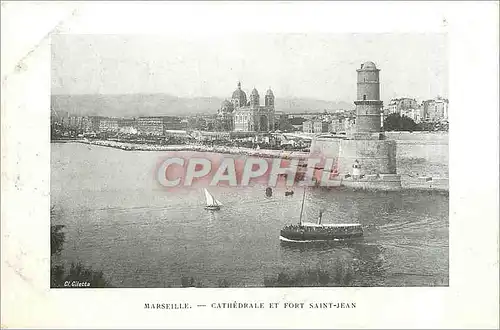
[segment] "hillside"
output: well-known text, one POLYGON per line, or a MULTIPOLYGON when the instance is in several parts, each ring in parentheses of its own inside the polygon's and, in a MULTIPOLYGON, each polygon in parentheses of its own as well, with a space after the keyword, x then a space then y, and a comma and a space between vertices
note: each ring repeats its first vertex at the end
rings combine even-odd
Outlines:
MULTIPOLYGON (((215 113, 223 100, 222 98, 212 97, 180 98, 165 94, 133 94, 111 95, 88 95, 52 95, 51 100, 51 108, 58 113, 82 116, 89 115, 96 115, 112 117, 123 117, 169 115, 189 115, 215 113)), ((295 112, 311 112, 322 111, 326 109, 330 111, 340 109, 353 109, 355 105, 344 102, 334 102, 319 100, 301 98, 287 99, 278 99, 276 101, 276 111, 295 112)))

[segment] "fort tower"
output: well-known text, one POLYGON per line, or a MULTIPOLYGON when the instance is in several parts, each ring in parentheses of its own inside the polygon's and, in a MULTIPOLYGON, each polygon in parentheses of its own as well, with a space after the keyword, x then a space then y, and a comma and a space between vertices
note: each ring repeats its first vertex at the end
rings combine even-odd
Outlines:
POLYGON ((363 135, 371 134, 381 132, 380 116, 383 103, 380 99, 380 93, 379 70, 373 62, 366 62, 361 65, 360 69, 357 69, 357 100, 354 102, 356 106, 356 121, 354 138, 362 138, 363 135))

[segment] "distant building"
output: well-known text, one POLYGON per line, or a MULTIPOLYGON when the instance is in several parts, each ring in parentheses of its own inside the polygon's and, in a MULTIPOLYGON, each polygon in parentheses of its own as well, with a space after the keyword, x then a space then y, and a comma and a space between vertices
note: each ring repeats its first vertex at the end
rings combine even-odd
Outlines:
POLYGON ((90 116, 89 119, 90 119, 91 127, 91 132, 97 133, 98 132, 99 132, 100 123, 101 119, 104 119, 104 117, 98 116, 90 116))
POLYGON ((189 120, 185 118, 186 119, 181 119, 180 124, 182 130, 187 130, 189 125, 189 120))
POLYGON ((99 122, 99 127, 98 131, 101 132, 118 132, 119 128, 118 125, 118 121, 117 119, 107 118, 102 118, 99 122))
POLYGON ((137 123, 136 119, 132 118, 133 119, 127 118, 120 118, 122 119, 118 119, 118 124, 119 128, 131 127, 132 128, 137 128, 137 123))
POLYGON ((448 121, 448 107, 449 103, 448 99, 440 98, 442 97, 438 97, 430 100, 423 101, 421 106, 420 113, 423 120, 432 121, 436 122, 439 121, 448 121))
POLYGON ((93 131, 93 127, 91 118, 86 116, 82 118, 81 124, 83 132, 88 133, 93 131))
POLYGON ((329 123, 325 121, 319 120, 308 120, 303 123, 303 132, 308 133, 321 133, 328 132, 329 128, 329 123))
POLYGON ((275 114, 275 98, 271 89, 268 89, 264 98, 265 100, 264 105, 260 105, 260 97, 258 92, 254 87, 248 101, 246 93, 241 88, 241 83, 238 81, 237 88, 232 95, 231 101, 224 101, 218 113, 218 119, 219 123, 224 130, 230 130, 246 132, 268 132, 274 130, 275 114))
POLYGON ((138 118, 137 119, 137 129, 139 134, 143 135, 147 135, 162 136, 164 133, 163 117, 140 117, 138 118))
POLYGON ((133 121, 135 122, 131 125, 132 122, 126 122, 127 124, 137 129, 138 133, 142 135, 166 136, 166 131, 170 131, 185 130, 187 127, 187 120, 183 120, 176 116, 158 116, 154 117, 140 117, 133 121))
POLYGON ((416 99, 408 98, 394 98, 389 102, 388 106, 384 109, 384 113, 388 114, 397 113, 401 115, 402 115, 403 112, 407 112, 412 110, 413 109, 418 109, 418 103, 416 99))
POLYGON ((355 125, 356 120, 355 122, 356 117, 354 115, 350 114, 343 114, 336 117, 330 122, 329 126, 328 131, 334 133, 346 133, 351 132, 355 125))
POLYGON ((334 118, 330 123, 329 127, 329 131, 334 133, 338 133, 345 132, 345 118, 339 116, 338 118, 334 118))
POLYGON ((182 130, 186 128, 186 125, 183 124, 181 118, 174 116, 165 116, 164 118, 163 116, 163 121, 164 131, 167 130, 182 130))
POLYGON ((57 123, 64 129, 71 130, 82 131, 86 132, 91 130, 91 125, 89 117, 75 116, 69 116, 67 117, 61 117, 53 118, 53 123, 57 123))
POLYGON ((323 133, 328 132, 329 124, 328 122, 324 121, 314 121, 313 128, 313 132, 316 133, 323 133))
POLYGON ((302 131, 306 133, 313 133, 313 121, 309 120, 302 122, 302 131))

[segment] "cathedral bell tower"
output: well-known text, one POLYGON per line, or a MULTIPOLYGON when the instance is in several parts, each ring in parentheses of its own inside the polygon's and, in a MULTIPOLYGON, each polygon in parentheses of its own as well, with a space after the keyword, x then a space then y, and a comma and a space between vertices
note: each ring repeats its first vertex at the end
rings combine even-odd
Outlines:
POLYGON ((266 93, 265 98, 265 106, 268 107, 273 107, 274 109, 274 99, 275 101, 274 95, 271 89, 269 88, 266 93))
POLYGON ((250 107, 253 109, 255 109, 259 107, 260 103, 260 97, 256 88, 254 88, 251 93, 250 98, 250 107))

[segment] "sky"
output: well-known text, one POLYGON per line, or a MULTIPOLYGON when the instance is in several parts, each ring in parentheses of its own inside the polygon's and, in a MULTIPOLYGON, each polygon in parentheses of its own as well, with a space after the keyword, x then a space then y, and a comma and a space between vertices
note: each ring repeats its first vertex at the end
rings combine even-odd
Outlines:
POLYGON ((330 101, 343 101, 351 103, 356 98, 356 71, 364 61, 374 61, 380 70, 381 98, 386 102, 395 97, 410 97, 422 100, 439 96, 448 97, 448 44, 446 35, 437 33, 415 34, 385 33, 381 34, 281 33, 240 33, 224 35, 210 34, 186 36, 158 35, 93 35, 61 34, 52 37, 52 94, 101 94, 164 93, 180 97, 214 97, 229 98, 236 87, 237 81, 241 81, 243 90, 250 92, 255 86, 262 96, 270 86, 277 98, 309 98, 330 101))

